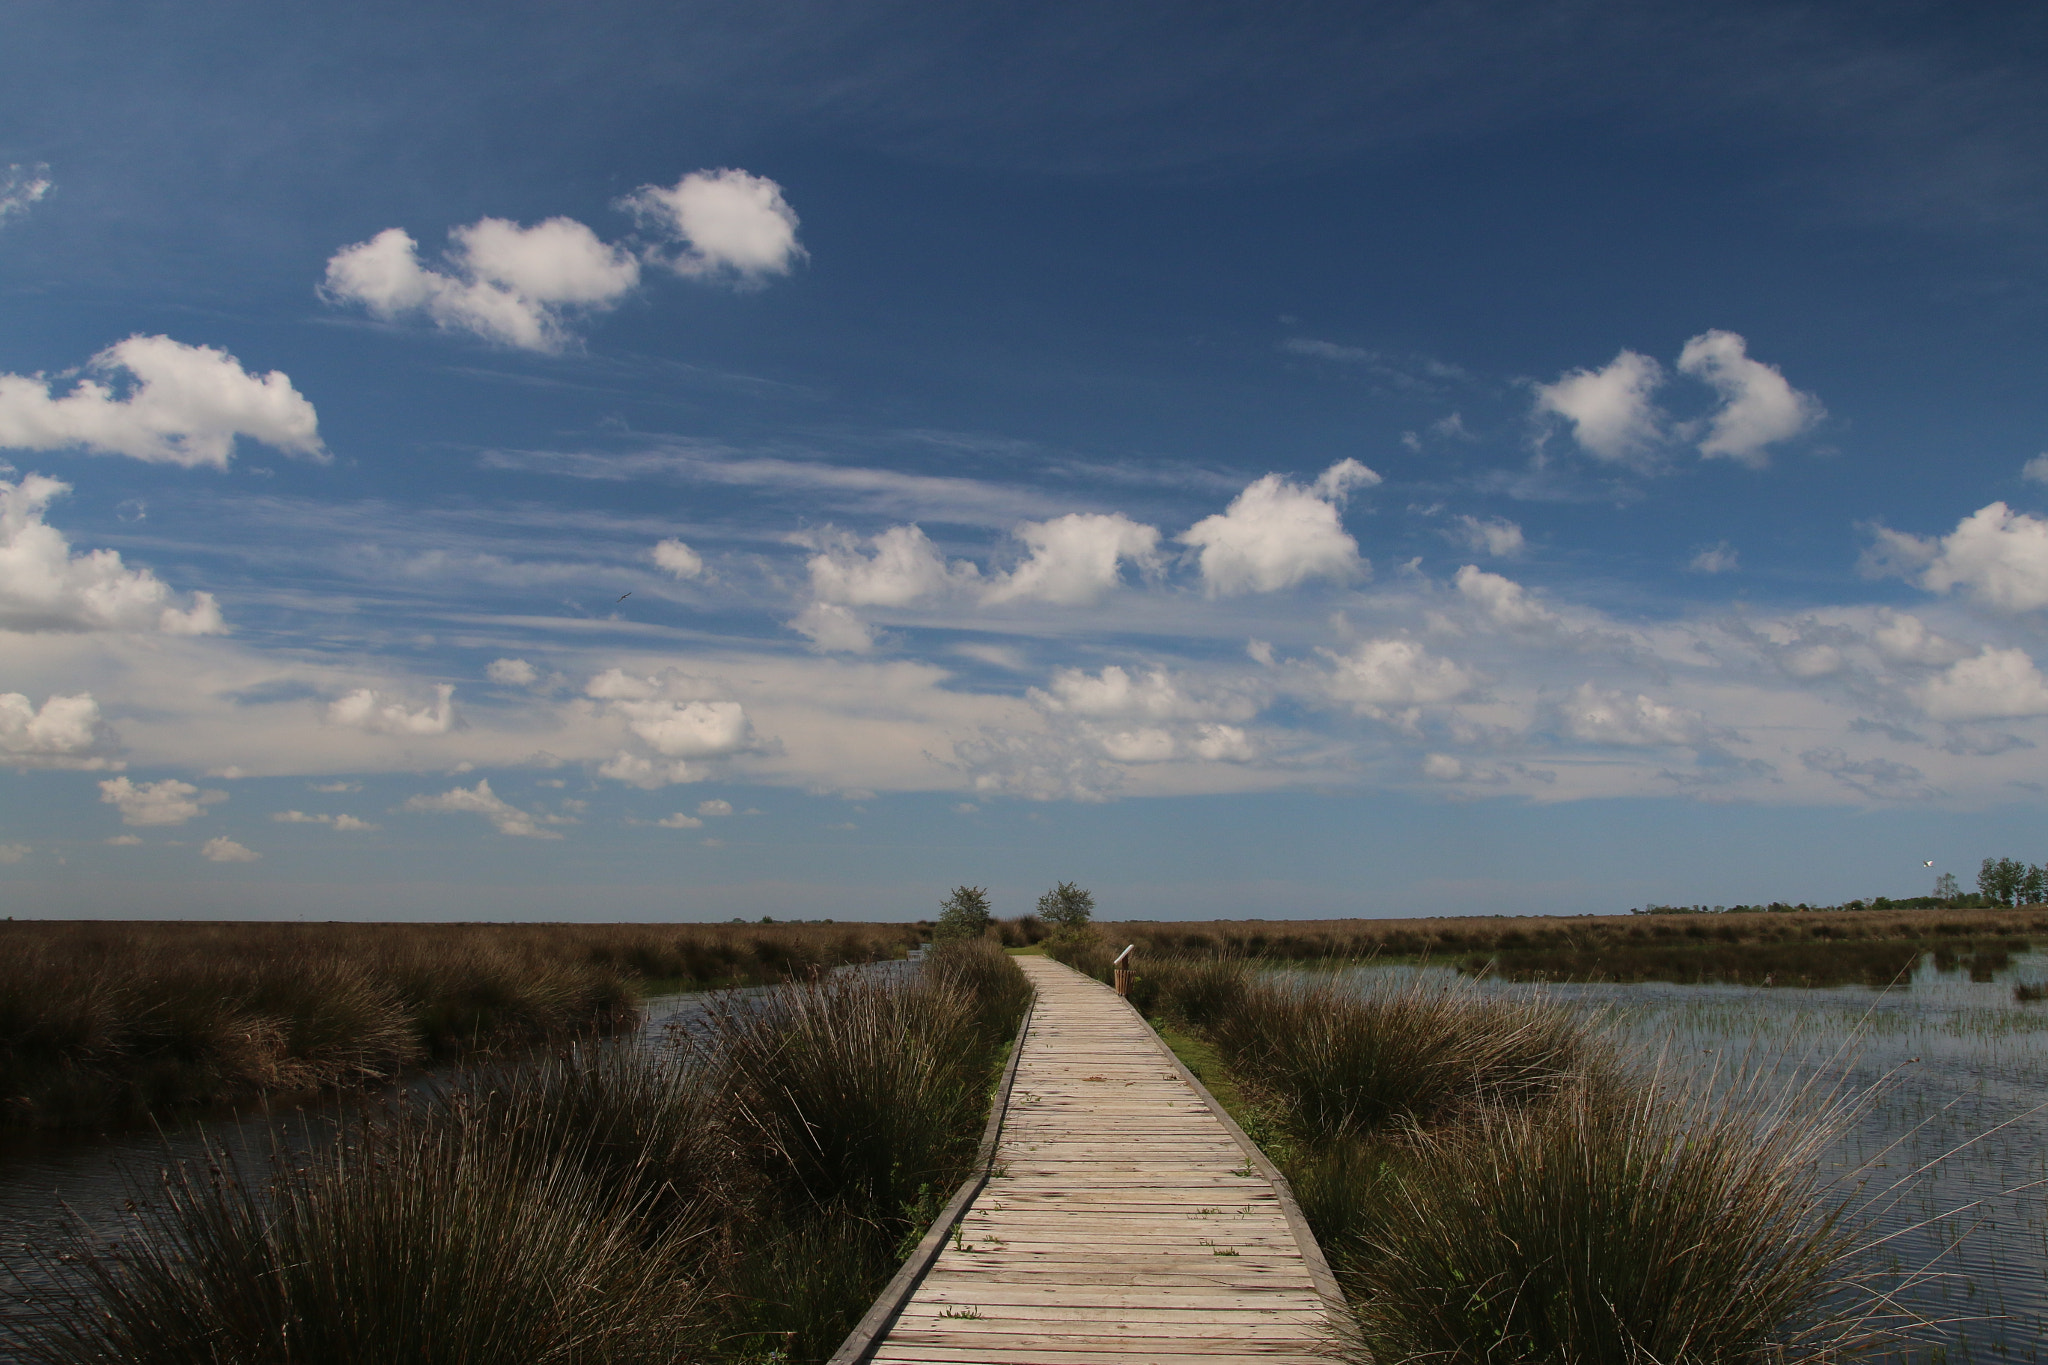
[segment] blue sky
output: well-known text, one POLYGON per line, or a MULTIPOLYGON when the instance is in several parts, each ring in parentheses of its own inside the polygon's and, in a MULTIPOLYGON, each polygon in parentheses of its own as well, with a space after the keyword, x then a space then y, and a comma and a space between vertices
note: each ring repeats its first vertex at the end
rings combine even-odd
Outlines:
POLYGON ((907 917, 972 881, 1013 914, 1056 879, 1086 881, 1111 917, 1617 911, 1639 904, 1906 895, 1991 853, 2039 859, 2048 737, 2048 399, 2042 388, 2048 211, 2048 21, 2019 7, 1650 5, 573 5, 298 6, 14 4, 0 27, 0 893, 15 914, 518 918, 907 917))

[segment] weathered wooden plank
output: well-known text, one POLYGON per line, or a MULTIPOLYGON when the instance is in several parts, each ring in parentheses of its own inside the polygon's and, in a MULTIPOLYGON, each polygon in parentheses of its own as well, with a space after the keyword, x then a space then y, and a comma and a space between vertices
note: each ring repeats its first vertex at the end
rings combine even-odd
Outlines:
POLYGON ((1273 1182, 1131 1010, 1102 986, 1046 959, 1025 958, 1039 997, 1020 1047, 995 1170, 872 1357, 901 1365, 1172 1365, 1218 1365, 1226 1360, 1320 1363, 1332 1322, 1273 1182))

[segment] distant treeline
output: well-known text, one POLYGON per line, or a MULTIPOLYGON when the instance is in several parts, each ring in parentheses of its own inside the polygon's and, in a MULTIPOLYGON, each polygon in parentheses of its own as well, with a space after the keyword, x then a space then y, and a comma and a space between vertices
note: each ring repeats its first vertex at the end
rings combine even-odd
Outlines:
POLYGON ((1775 901, 1767 904, 1708 905, 1704 904, 1651 904, 1629 912, 1633 914, 1760 913, 1954 908, 1969 909, 2030 906, 2048 902, 2048 866, 2031 864, 2010 857, 1985 858, 1976 877, 1976 892, 1963 892, 1954 874, 1944 872, 1938 876, 1931 895, 1901 898, 1881 896, 1852 900, 1836 905, 1789 904, 1775 901))
POLYGON ((704 925, 293 924, 238 922, 23 922, 0 922, 0 1128, 90 1126, 139 1122, 190 1106, 382 1080, 417 1062, 472 1056, 631 1026, 644 992, 803 978, 815 967, 899 957, 926 936, 916 926, 873 924, 746 926, 704 925))

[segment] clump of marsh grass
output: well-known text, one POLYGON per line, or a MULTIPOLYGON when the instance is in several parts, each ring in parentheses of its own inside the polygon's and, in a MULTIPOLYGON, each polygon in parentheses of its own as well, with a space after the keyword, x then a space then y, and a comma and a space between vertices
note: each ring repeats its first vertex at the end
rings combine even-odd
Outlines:
POLYGON ((973 1144, 975 1119, 985 1104, 979 1060, 986 1052, 972 996, 948 983, 934 982, 907 988, 849 975, 792 985, 765 997, 733 999, 716 1008, 694 1046, 714 1076, 729 1132, 749 1163, 788 1197, 819 1205, 848 1201, 866 1210, 892 1214, 956 1170, 973 1144))
POLYGON ((624 1199, 590 1179, 580 1154, 506 1142, 468 1111, 449 1109, 351 1128, 340 1139, 301 1153, 281 1153, 268 1182, 254 1181, 221 1156, 203 1170, 185 1164, 171 1171, 127 1239, 115 1245, 77 1238, 63 1279, 78 1287, 52 1296, 37 1327, 16 1334, 11 1357, 38 1365, 259 1365, 316 1361, 634 1363, 689 1358, 703 1340, 701 1260, 687 1235, 672 1230, 648 1236, 644 1200, 624 1199))
POLYGON ((1580 1018, 1561 1005, 1533 995, 1512 997, 1484 994, 1467 985, 1405 984, 1359 988, 1342 978, 1262 978, 1247 979, 1233 999, 1214 982, 1206 986, 1210 1022, 1196 1025, 1240 1079, 1279 1106, 1289 1128, 1310 1142, 1366 1137, 1437 1126, 1482 1109, 1513 1109, 1548 1097, 1605 1060, 1602 1046, 1580 1018))
POLYGON ((1342 1271, 1371 1361, 1566 1361, 1588 1365, 1715 1365, 1841 1356, 1883 1335, 1843 1292, 1841 1265, 1855 1242, 1841 1203, 1822 1188, 1818 1157, 1837 1130, 1840 1111, 1759 1114, 1754 1091, 1672 1093, 1665 1085, 1578 1084, 1540 1104, 1478 1110, 1456 1128, 1432 1134, 1374 1172, 1364 1208, 1352 1217, 1342 1271))

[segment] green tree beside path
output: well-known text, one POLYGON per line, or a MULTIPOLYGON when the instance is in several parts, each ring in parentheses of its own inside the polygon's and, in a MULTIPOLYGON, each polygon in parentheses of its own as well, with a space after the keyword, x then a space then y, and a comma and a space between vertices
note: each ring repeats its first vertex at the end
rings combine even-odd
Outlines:
POLYGON ((934 938, 939 941, 980 938, 994 921, 986 888, 962 885, 955 888, 941 906, 941 913, 934 930, 934 938))

